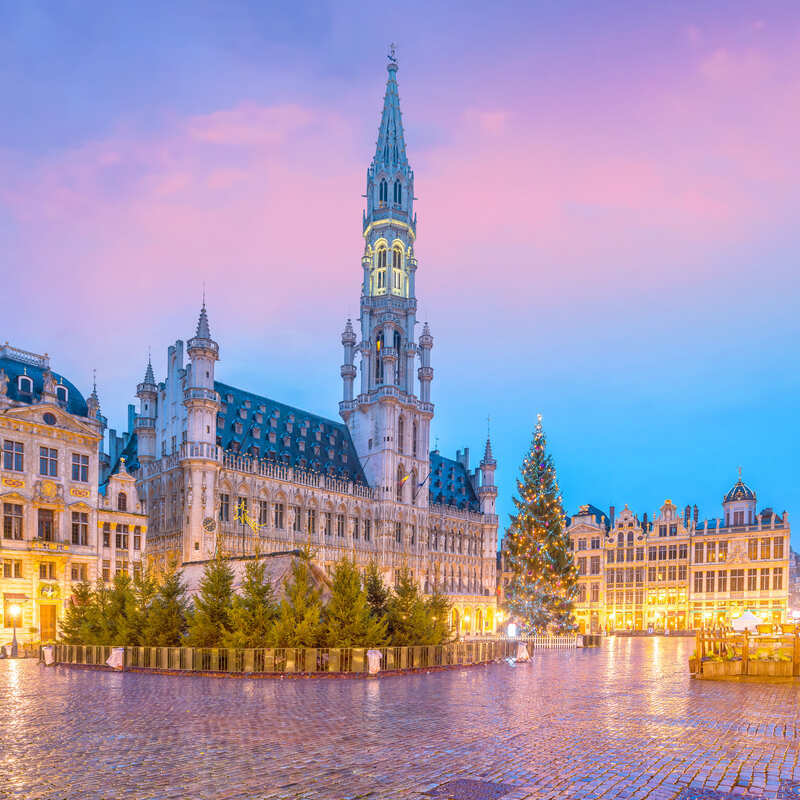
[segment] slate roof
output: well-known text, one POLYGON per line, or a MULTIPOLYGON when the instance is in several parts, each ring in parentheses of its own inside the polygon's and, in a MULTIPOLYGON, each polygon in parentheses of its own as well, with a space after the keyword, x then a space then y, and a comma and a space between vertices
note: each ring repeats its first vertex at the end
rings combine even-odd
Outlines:
POLYGON ((723 503, 746 500, 745 501, 756 501, 756 496, 752 489, 749 487, 739 478, 737 482, 725 496, 723 503))
MULTIPOLYGON (((12 401, 30 404, 42 402, 43 374, 45 370, 41 367, 25 363, 12 358, 0 357, 0 369, 4 370, 9 379, 7 386, 7 395, 12 401), (26 375, 33 380, 33 394, 20 393, 18 387, 18 376, 26 375)), ((68 391, 66 409, 69 413, 79 416, 88 417, 88 410, 86 400, 73 383, 54 371, 50 370, 56 384, 64 385, 68 391)))
POLYGON ((347 428, 342 422, 337 422, 216 381, 215 388, 221 399, 221 407, 217 419, 217 443, 225 450, 315 471, 366 485, 367 482, 347 428))
POLYGON ((480 512, 480 505, 466 470, 462 464, 454 460, 444 457, 437 451, 432 451, 430 455, 429 502, 444 504, 476 512, 480 512))
POLYGON ((578 511, 570 518, 568 518, 568 524, 571 524, 576 517, 590 515, 592 516, 597 524, 604 527, 608 531, 610 527, 610 521, 607 514, 597 507, 591 504, 585 504, 580 506, 578 511))

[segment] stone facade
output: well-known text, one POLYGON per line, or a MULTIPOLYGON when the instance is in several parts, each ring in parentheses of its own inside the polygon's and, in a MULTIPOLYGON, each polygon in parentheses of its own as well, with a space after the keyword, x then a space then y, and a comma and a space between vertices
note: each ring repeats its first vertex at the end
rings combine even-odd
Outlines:
POLYGON ((128 456, 151 521, 148 552, 157 564, 172 558, 186 564, 208 559, 220 545, 228 553, 276 552, 310 546, 316 561, 327 569, 344 556, 363 566, 374 559, 390 583, 401 567, 409 567, 423 592, 444 591, 454 604, 452 624, 462 634, 494 631, 497 534, 495 463, 488 440, 479 466, 471 470, 468 448, 450 460, 428 446, 434 409, 431 397, 433 337, 426 323, 417 337, 414 176, 407 159, 396 78, 397 62, 391 57, 376 150, 367 174, 359 333, 348 319, 341 338, 343 348, 341 422, 321 417, 215 380, 220 347, 212 337, 207 310, 204 303, 193 338, 168 347, 166 378, 157 384, 150 363, 138 388, 139 412, 121 453, 128 456), (359 392, 354 386, 360 369, 359 392))
POLYGON ((105 458, 102 449, 105 421, 100 414, 96 390, 85 400, 73 384, 50 370, 49 358, 6 345, 0 348, 0 512, 3 521, 0 536, 0 591, 3 601, 1 642, 12 635, 13 623, 9 609, 16 605, 22 609, 16 636, 21 642, 54 639, 74 582, 82 580, 111 579, 116 571, 138 572, 146 536, 146 520, 137 496, 135 481, 121 462, 115 473, 100 483, 105 458))
POLYGON ((777 514, 770 509, 756 512, 756 494, 740 479, 723 499, 723 517, 700 522, 697 507, 687 506, 682 512, 668 499, 650 521, 645 514, 641 520, 626 506, 617 517, 612 506, 609 515, 590 505, 584 506, 567 522, 580 577, 576 615, 581 631, 646 630, 675 631, 697 629, 703 625, 726 624, 747 609, 769 621, 785 621, 788 611, 790 531, 787 513, 777 514))

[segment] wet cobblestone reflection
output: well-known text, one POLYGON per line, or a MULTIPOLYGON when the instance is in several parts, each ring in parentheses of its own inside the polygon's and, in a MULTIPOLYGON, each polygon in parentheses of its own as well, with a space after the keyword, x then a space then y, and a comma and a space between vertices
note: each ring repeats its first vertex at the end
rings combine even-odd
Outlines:
POLYGON ((751 684, 691 681, 686 663, 694 645, 691 639, 612 639, 599 650, 537 652, 532 665, 487 667, 371 680, 242 680, 102 673, 64 668, 46 669, 31 661, 0 661, 0 798, 109 800, 117 798, 219 800, 350 798, 398 800, 448 796, 436 790, 449 783, 462 787, 503 786, 502 800, 526 798, 654 798, 701 797, 700 789, 770 798, 797 796, 790 781, 799 781, 800 684, 751 684))

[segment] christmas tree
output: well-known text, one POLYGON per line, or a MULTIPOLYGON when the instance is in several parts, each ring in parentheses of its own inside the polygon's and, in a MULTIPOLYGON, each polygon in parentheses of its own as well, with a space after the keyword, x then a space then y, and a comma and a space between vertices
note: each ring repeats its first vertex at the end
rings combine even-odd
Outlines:
POLYGON ((546 453, 546 440, 539 415, 530 452, 523 462, 517 486, 518 496, 513 499, 517 513, 511 516, 511 523, 506 533, 503 547, 512 576, 506 595, 506 607, 511 616, 519 625, 523 633, 540 633, 549 630, 560 633, 574 630, 573 601, 577 592, 577 573, 564 524, 564 515, 552 457, 546 453))
POLYGON ((370 607, 372 616, 376 618, 381 619, 385 617, 388 611, 388 601, 390 594, 390 590, 385 584, 377 564, 374 560, 371 560, 366 568, 364 576, 364 585, 368 603, 370 607))

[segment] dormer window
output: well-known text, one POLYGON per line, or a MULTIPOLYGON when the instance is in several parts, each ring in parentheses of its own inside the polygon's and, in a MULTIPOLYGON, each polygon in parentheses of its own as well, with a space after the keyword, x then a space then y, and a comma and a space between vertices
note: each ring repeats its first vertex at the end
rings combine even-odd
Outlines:
POLYGON ((20 393, 29 394, 33 394, 33 383, 32 379, 28 376, 19 376, 18 381, 18 390, 20 393))
POLYGON ((57 385, 56 390, 56 395, 59 402, 66 404, 68 400, 68 390, 66 386, 61 385, 57 385))

